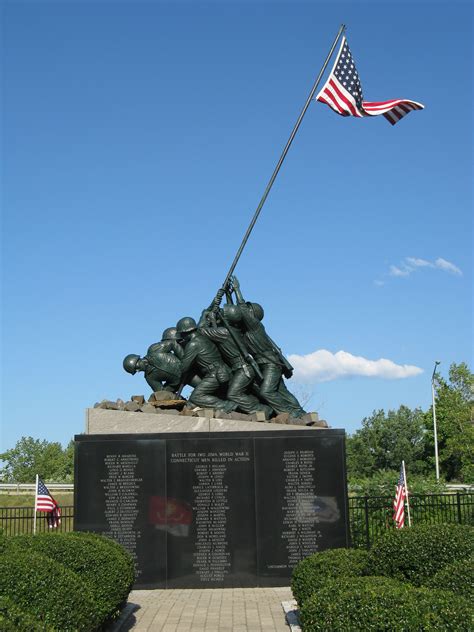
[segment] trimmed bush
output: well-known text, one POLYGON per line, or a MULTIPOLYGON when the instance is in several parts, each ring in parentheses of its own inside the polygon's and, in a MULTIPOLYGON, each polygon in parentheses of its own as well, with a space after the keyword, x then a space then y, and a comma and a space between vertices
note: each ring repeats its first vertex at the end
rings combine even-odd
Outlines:
POLYGON ((409 528, 390 531, 374 544, 369 553, 368 570, 370 575, 383 575, 404 581, 408 581, 417 586, 421 585, 446 565, 470 557, 474 551, 474 528, 466 525, 450 524, 439 524, 437 525, 420 525, 409 528))
POLYGON ((449 590, 457 594, 469 599, 474 603, 474 555, 464 560, 460 560, 446 566, 439 571, 426 582, 425 586, 445 590, 449 590))
POLYGON ((15 536, 10 539, 9 547, 16 550, 33 551, 52 559, 77 575, 80 579, 86 583, 93 597, 96 609, 100 614, 101 621, 113 618, 119 611, 120 605, 126 600, 134 580, 134 566, 130 554, 114 541, 95 534, 75 532, 66 534, 43 533, 45 534, 15 536))
POLYGON ((88 585, 75 574, 54 560, 31 550, 27 551, 16 550, 12 547, 8 546, 0 558, 0 593, 13 601, 20 610, 34 617, 44 628, 56 630, 60 632, 94 631, 101 623, 100 613, 96 607, 88 585))
POLYGON ((314 594, 303 603, 300 612, 301 621, 304 632, 353 632, 368 631, 385 632, 410 632, 414 630, 428 632, 447 630, 454 632, 469 632, 472 628, 472 609, 468 601, 447 591, 418 588, 388 578, 376 577, 353 577, 340 580, 330 579, 322 590, 314 594))
POLYGON ((53 629, 40 624, 30 615, 24 612, 10 599, 0 595, 0 630, 3 632, 48 632, 53 629))
POLYGON ((316 592, 331 578, 341 578, 349 576, 361 576, 367 574, 368 552, 363 550, 340 548, 342 549, 332 549, 316 553, 298 563, 292 574, 291 586, 294 597, 300 605, 309 597, 316 592))

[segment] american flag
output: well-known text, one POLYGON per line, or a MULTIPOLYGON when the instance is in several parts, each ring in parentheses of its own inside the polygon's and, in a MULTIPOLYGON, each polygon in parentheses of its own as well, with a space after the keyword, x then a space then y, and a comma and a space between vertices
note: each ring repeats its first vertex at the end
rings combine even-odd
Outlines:
POLYGON ((402 462, 398 483, 396 489, 396 493, 394 501, 393 506, 394 511, 393 516, 396 526, 399 529, 404 527, 405 513, 404 508, 404 504, 407 493, 405 480, 403 463, 402 462))
POLYGON ((37 480, 37 484, 35 504, 35 511, 48 512, 46 517, 49 528, 57 528, 61 523, 61 511, 59 506, 56 501, 51 495, 43 481, 38 476, 37 480))
POLYGON ((328 105, 337 113, 343 116, 354 116, 359 117, 383 115, 393 126, 402 118, 412 110, 419 110, 425 108, 422 104, 411 100, 403 99, 394 99, 387 101, 374 102, 364 101, 360 79, 346 39, 343 37, 337 58, 329 78, 317 96, 317 100, 328 105))

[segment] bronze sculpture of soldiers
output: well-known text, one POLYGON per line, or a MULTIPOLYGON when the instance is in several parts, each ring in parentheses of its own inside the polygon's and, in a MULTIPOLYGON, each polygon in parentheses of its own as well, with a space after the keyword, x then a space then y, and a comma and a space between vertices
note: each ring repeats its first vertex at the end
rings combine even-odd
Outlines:
POLYGON ((132 374, 143 370, 147 382, 153 391, 166 390, 179 394, 185 384, 194 386, 188 401, 192 406, 215 409, 226 412, 237 410, 248 414, 263 410, 267 419, 274 414, 286 413, 295 418, 301 418, 306 414, 296 398, 286 387, 283 377, 291 377, 293 369, 278 347, 268 335, 262 322, 264 312, 260 304, 245 301, 237 278, 233 275, 225 289, 219 290, 211 305, 202 312, 199 324, 190 316, 179 319, 176 326, 165 329, 160 342, 152 344, 143 358, 135 354, 130 354, 124 359, 123 368, 132 374), (225 293, 228 302, 220 310, 219 305, 225 293), (237 304, 231 302, 234 293, 237 304))

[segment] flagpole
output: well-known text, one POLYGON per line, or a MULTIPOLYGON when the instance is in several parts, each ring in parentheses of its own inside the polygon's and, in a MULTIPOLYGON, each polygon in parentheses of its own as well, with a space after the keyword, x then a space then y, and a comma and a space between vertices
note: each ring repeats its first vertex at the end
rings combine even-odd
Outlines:
POLYGON ((411 526, 410 506, 409 503, 409 495, 407 481, 406 476, 405 463, 403 459, 402 461, 403 473, 404 478, 405 490, 407 505, 408 524, 410 528, 411 526))
POLYGON ((36 513, 37 501, 38 481, 39 476, 37 473, 36 477, 35 494, 34 517, 34 528, 33 532, 35 536, 36 532, 36 521, 37 515, 36 517, 37 511, 36 513))
POLYGON ((320 81, 342 34, 347 27, 342 23, 327 56, 312 88, 304 106, 297 120, 288 140, 264 192, 262 197, 236 254, 221 289, 225 290, 238 262, 269 193, 281 167, 304 116, 313 98, 320 81))

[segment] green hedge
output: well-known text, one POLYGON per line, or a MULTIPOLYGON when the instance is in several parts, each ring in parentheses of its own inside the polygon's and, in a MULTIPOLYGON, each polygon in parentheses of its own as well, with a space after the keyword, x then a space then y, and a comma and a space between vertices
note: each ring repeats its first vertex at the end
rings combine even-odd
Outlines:
POLYGON ((54 560, 31 550, 24 551, 8 546, 0 557, 0 593, 16 604, 20 610, 34 617, 43 627, 63 632, 83 631, 90 632, 98 628, 101 622, 101 615, 95 604, 93 595, 86 584, 73 572, 54 560))
POLYGON ((420 525, 398 530, 389 531, 378 541, 374 545, 369 552, 368 569, 370 575, 382 575, 409 582, 418 586, 423 584, 438 571, 448 564, 470 557, 474 551, 474 528, 466 525, 446 524, 438 525, 420 525))
POLYGON ((470 599, 474 604, 474 555, 464 560, 459 560, 444 567, 426 582, 426 586, 429 587, 452 591, 457 594, 470 599))
POLYGON ((368 551, 341 548, 343 549, 332 549, 316 553, 298 563, 293 572, 291 582, 291 588, 295 599, 300 605, 309 597, 320 589, 330 578, 340 578, 350 576, 361 576, 367 574, 368 551))
POLYGON ((49 628, 37 622, 34 617, 24 612, 10 599, 4 596, 0 596, 0 630, 3 632, 48 632, 53 628, 49 628))
POLYGON ((25 535, 15 536, 10 539, 9 546, 13 550, 34 551, 54 560, 76 574, 80 579, 84 581, 93 597, 95 605, 102 621, 112 618, 117 614, 122 603, 126 600, 134 580, 134 566, 130 554, 122 547, 110 539, 95 534, 75 532, 65 534, 57 534, 47 533, 34 535, 25 535))
POLYGON ((414 631, 435 632, 446 630, 453 632, 470 632, 472 628, 472 611, 470 602, 448 591, 418 588, 388 578, 376 577, 354 577, 328 581, 324 588, 314 594, 303 603, 300 612, 301 621, 304 632, 357 632, 363 631, 388 632, 410 632, 414 631))

